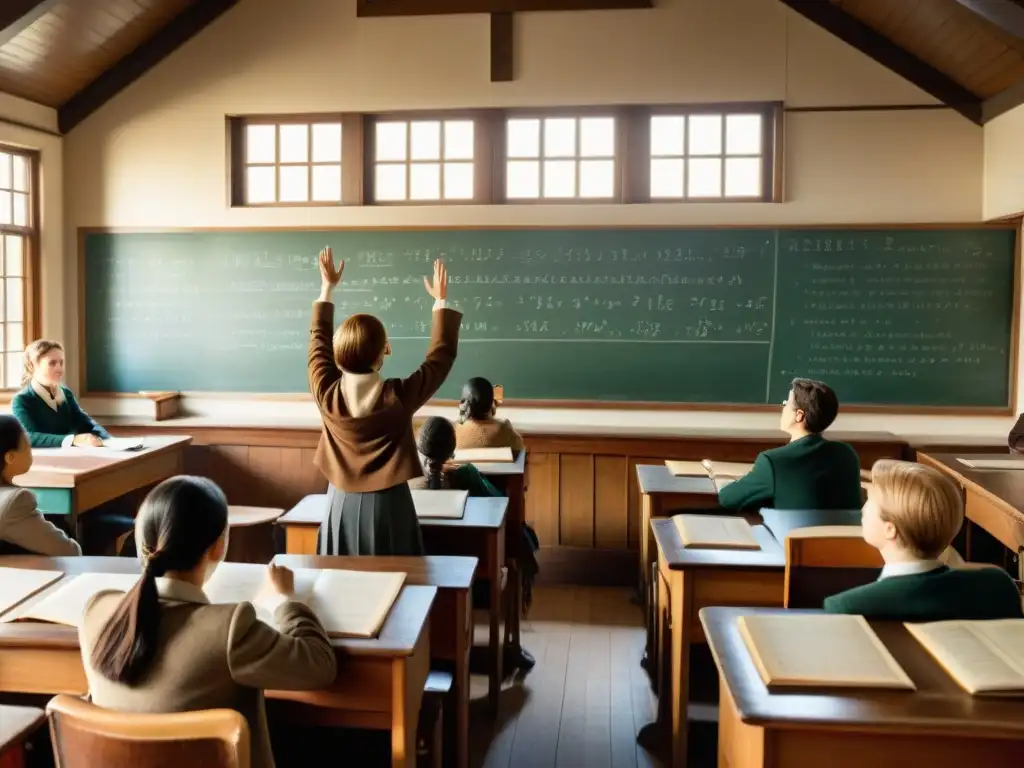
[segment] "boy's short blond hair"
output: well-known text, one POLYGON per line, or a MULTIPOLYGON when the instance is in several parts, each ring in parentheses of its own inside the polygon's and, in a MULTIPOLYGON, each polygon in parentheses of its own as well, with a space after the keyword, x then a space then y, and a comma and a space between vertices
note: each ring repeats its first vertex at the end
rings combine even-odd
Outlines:
POLYGON ((871 477, 873 498, 878 507, 881 519, 895 526, 898 539, 903 546, 917 557, 923 559, 937 559, 950 544, 959 531, 964 517, 964 506, 960 491, 952 481, 936 469, 913 462, 890 460, 879 460, 872 466, 871 477))

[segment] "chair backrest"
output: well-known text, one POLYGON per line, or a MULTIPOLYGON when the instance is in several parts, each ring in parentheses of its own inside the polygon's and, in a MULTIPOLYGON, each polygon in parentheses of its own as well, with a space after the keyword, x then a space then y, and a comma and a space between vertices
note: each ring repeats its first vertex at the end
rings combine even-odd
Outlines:
POLYGON ((237 711, 224 709, 168 714, 136 714, 107 710, 75 697, 60 695, 50 701, 47 707, 56 768, 201 768, 250 768, 250 734, 245 718, 237 711))
POLYGON ((821 608, 824 597, 877 580, 883 564, 880 552, 862 539, 861 530, 859 526, 820 526, 796 529, 789 532, 785 540, 786 564, 785 568, 784 605, 788 608, 821 608))
POLYGON ((860 526, 862 513, 860 509, 854 510, 785 510, 762 508, 760 513, 765 526, 778 542, 784 542, 790 531, 801 528, 825 526, 860 526))

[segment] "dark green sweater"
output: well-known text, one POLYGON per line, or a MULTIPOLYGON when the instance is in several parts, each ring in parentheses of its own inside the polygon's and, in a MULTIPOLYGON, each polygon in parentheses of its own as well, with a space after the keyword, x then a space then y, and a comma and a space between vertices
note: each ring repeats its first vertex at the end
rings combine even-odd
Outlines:
POLYGON ((916 622, 1018 618, 1023 616, 1021 594, 1008 574, 997 568, 962 570, 943 566, 925 573, 893 576, 828 597, 823 603, 827 613, 862 615, 870 619, 916 622))
POLYGON ((862 505, 859 457, 851 446, 843 442, 827 440, 820 435, 810 435, 782 446, 760 453, 755 460, 752 470, 745 476, 722 488, 718 495, 720 506, 729 509, 768 507, 778 509, 813 510, 860 509, 862 505))
POLYGON ((60 447, 63 441, 68 435, 93 434, 105 440, 111 436, 81 409, 70 390, 62 386, 65 400, 55 411, 28 385, 16 394, 12 401, 12 412, 27 432, 33 448, 47 448, 60 447))
POLYGON ((498 489, 471 464, 465 464, 447 473, 447 477, 450 488, 458 490, 468 490, 470 497, 497 497, 502 495, 498 489))

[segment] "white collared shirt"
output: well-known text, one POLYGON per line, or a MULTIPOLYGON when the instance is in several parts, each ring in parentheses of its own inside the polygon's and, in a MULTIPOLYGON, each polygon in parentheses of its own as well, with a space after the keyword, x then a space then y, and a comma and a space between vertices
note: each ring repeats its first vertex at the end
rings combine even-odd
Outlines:
POLYGON ((944 564, 937 560, 930 559, 916 561, 885 564, 879 576, 879 580, 895 576, 900 576, 920 574, 929 572, 941 567, 944 564))

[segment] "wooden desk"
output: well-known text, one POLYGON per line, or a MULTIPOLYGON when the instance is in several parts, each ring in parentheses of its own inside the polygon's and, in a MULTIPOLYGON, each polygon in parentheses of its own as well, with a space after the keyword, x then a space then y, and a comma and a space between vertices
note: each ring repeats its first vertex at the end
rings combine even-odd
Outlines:
MULTIPOLYGON (((503 592, 507 603, 502 598, 502 568, 506 562, 506 522, 510 501, 507 497, 468 498, 464 516, 460 519, 419 519, 427 553, 435 555, 458 555, 475 557, 478 561, 477 573, 490 581, 489 636, 490 665, 489 674, 489 703, 496 713, 502 679, 502 607, 511 615, 513 603, 511 590, 503 592)), ((285 530, 286 552, 290 555, 316 555, 317 532, 326 510, 326 494, 314 494, 305 497, 298 505, 277 520, 285 530)))
POLYGON ((473 624, 472 619, 471 587, 478 563, 476 558, 451 556, 406 557, 334 557, 278 555, 273 562, 290 568, 335 569, 366 571, 398 571, 407 573, 406 584, 437 587, 437 597, 431 611, 430 630, 431 658, 448 661, 454 665, 454 699, 456 703, 452 743, 444 749, 446 755, 455 754, 458 768, 468 767, 468 742, 470 685, 469 652, 472 645, 473 624))
POLYGON ((721 693, 719 709, 719 765, 731 768, 767 768, 774 765, 789 768, 863 768, 867 766, 927 766, 931 768, 963 768, 968 765, 989 768, 1019 768, 1024 754, 1024 702, 1019 699, 972 697, 963 691, 898 622, 872 622, 872 628, 919 689, 915 692, 895 691, 830 691, 770 692, 762 682, 738 630, 735 618, 744 614, 782 612, 761 609, 713 607, 701 610, 700 619, 718 667, 721 693))
MULTIPOLYGON (((317 691, 266 691, 267 698, 282 700, 282 712, 307 724, 390 730, 393 768, 414 768, 416 761, 416 730, 424 685, 429 671, 429 632, 425 630, 438 588, 430 586, 404 585, 376 639, 332 639, 341 671, 331 687, 317 691)), ((84 695, 88 690, 76 628, 33 622, 0 623, 0 692, 84 695)), ((17 556, 0 558, 0 566, 57 570, 70 574, 94 572, 138 573, 140 564, 133 559, 92 557, 58 558, 17 556)), ((36 602, 60 585, 60 580, 29 600, 36 602)))
POLYGON ((162 435, 146 438, 146 447, 140 451, 122 452, 105 449, 75 448, 33 449, 33 467, 29 472, 15 479, 15 484, 32 490, 36 496, 40 510, 50 514, 69 515, 71 535, 77 535, 78 516, 114 499, 155 484, 183 472, 185 451, 192 439, 188 436, 162 435))
POLYGON ((45 722, 46 716, 41 709, 30 707, 0 705, 0 768, 24 768, 26 764, 24 749, 24 741, 45 722))
MULTIPOLYGON (((921 453, 917 455, 919 462, 933 467, 950 477, 963 488, 965 500, 965 514, 970 523, 980 526, 1009 549, 1016 561, 1018 579, 1024 579, 1024 486, 1024 473, 1013 470, 973 470, 960 463, 956 458, 1005 458, 1009 455, 1005 452, 1001 454, 931 454, 921 453)), ((967 559, 971 557, 971 530, 968 526, 967 537, 967 559)))
POLYGON ((705 642, 698 611, 707 606, 734 605, 781 606, 783 602, 785 558, 784 550, 764 526, 754 526, 753 531, 761 546, 758 551, 684 549, 672 519, 652 519, 658 555, 657 653, 658 717, 655 727, 670 733, 671 767, 680 768, 686 765, 688 729, 687 724, 691 646, 705 642))

